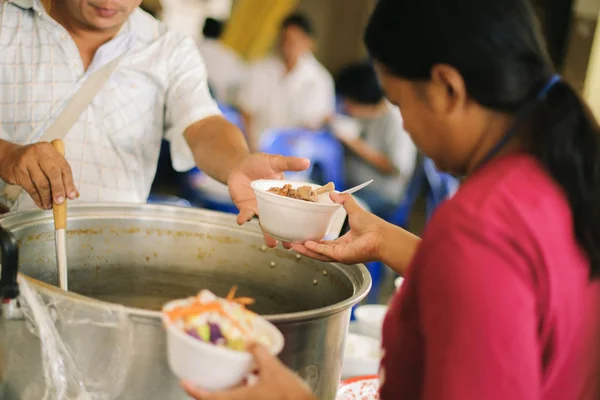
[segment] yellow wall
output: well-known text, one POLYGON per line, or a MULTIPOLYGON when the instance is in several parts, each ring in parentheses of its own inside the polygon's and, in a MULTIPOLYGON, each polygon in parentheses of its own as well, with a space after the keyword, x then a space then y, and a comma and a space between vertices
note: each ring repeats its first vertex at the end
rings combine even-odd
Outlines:
POLYGON ((298 0, 239 0, 235 2, 230 19, 228 23, 222 39, 223 43, 227 45, 233 49, 244 58, 248 60, 255 60, 264 56, 272 47, 274 42, 277 38, 281 22, 285 17, 295 9, 298 0))
POLYGON ((595 115, 600 121, 600 23, 598 23, 596 29, 594 40, 584 86, 584 96, 595 115))
POLYGON ((330 71, 335 72, 348 63, 357 61, 366 57, 366 52, 363 45, 363 32, 376 0, 236 0, 233 4, 233 10, 222 41, 248 60, 254 60, 263 56, 271 50, 277 39, 281 21, 290 13, 296 10, 308 16, 314 26, 316 33, 316 56, 330 71))

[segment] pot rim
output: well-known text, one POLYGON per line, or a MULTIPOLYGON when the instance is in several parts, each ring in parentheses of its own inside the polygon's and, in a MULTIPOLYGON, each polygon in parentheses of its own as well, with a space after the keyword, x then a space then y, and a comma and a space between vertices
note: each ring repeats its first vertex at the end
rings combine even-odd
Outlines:
MULTIPOLYGON (((263 234, 257 221, 250 221, 245 228, 237 227, 235 215, 202 209, 167 205, 151 204, 104 203, 80 203, 68 205, 70 219, 77 219, 127 216, 127 218, 145 217, 144 219, 164 220, 166 218, 173 222, 182 221, 189 224, 194 216, 199 222, 208 223, 216 223, 229 228, 244 229, 249 236, 262 238, 263 234)), ((356 264, 348 266, 337 263, 328 263, 341 271, 350 281, 354 290, 353 295, 342 301, 328 306, 306 311, 281 314, 260 315, 271 322, 284 323, 305 322, 333 315, 350 308, 365 298, 369 292, 372 284, 371 276, 364 264, 356 264)), ((130 315, 155 319, 161 322, 161 311, 155 311, 129 307, 92 298, 72 292, 66 292, 58 287, 42 282, 25 274, 19 273, 38 291, 45 294, 82 303, 87 303, 91 306, 104 307, 117 307, 123 309, 130 315)), ((35 209, 4 214, 0 218, 0 224, 7 230, 43 223, 51 223, 53 219, 52 211, 47 211, 35 209)))

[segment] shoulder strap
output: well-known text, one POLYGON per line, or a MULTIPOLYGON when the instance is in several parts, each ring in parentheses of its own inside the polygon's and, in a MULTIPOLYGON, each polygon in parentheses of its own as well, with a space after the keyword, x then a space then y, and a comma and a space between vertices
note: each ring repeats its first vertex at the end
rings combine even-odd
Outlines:
MULTIPOLYGON (((87 79, 76 93, 72 97, 69 102, 62 111, 52 123, 39 140, 39 142, 49 142, 56 139, 64 139, 67 134, 112 74, 125 53, 102 67, 92 74, 87 79)), ((6 185, 3 194, 11 203, 17 200, 22 191, 21 186, 11 185, 6 185)))

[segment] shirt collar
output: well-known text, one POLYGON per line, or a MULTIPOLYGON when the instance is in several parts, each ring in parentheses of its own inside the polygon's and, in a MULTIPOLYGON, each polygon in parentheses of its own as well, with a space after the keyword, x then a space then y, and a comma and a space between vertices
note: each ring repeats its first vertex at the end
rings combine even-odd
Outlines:
POLYGON ((39 0, 9 0, 9 3, 11 3, 21 8, 26 10, 28 9, 32 9, 37 12, 43 11, 45 9, 44 8, 39 0))

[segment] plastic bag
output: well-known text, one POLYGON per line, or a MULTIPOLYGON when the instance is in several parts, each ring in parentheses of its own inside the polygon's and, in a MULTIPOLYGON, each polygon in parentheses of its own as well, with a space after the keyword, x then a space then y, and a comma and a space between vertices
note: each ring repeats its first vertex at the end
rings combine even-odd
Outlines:
POLYGON ((25 389, 19 388, 23 400, 112 400, 118 397, 123 390, 132 359, 133 330, 125 308, 113 305, 105 307, 102 303, 78 302, 58 296, 50 296, 36 292, 23 277, 19 276, 21 295, 19 299, 24 320, 16 321, 6 321, 2 335, 11 343, 4 343, 5 369, 3 373, 7 382, 17 382, 18 386, 25 385, 25 389), (30 349, 33 336, 39 338, 39 349, 30 349), (41 349, 41 366, 35 365, 38 361, 41 349))

